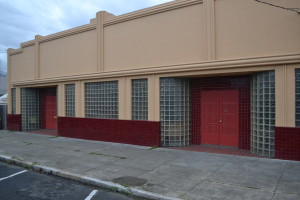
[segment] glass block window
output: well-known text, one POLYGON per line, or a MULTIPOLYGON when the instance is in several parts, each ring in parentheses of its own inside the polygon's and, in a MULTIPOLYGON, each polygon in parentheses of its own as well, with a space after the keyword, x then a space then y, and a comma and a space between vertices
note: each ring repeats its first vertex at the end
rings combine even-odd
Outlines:
POLYGON ((86 117, 91 118, 116 119, 118 119, 118 112, 119 114, 118 107, 119 109, 118 100, 118 81, 109 81, 107 82, 102 82, 86 83, 85 86, 85 113, 86 117))
POLYGON ((252 153, 263 156, 272 157, 274 156, 274 138, 275 116, 275 71, 268 71, 266 72, 261 72, 254 74, 252 78, 251 93, 251 149, 252 153))
POLYGON ((21 114, 22 122, 22 130, 25 131, 36 130, 41 128, 41 109, 40 102, 39 89, 31 88, 21 88, 21 110, 22 116, 21 114))
POLYGON ((189 79, 183 78, 161 78, 160 83, 160 107, 161 129, 161 145, 166 147, 179 146, 186 146, 190 144, 191 136, 191 123, 190 100, 190 84, 189 79))
POLYGON ((65 87, 65 107, 66 117, 75 117, 75 84, 66 84, 65 87))
POLYGON ((16 88, 12 88, 11 91, 11 97, 12 103, 11 101, 12 105, 12 114, 16 114, 16 88))
POLYGON ((295 115, 296 123, 296 127, 300 127, 300 69, 295 69, 295 91, 296 103, 295 108, 296 108, 295 112, 296 116, 295 115))
POLYGON ((132 119, 135 120, 148 120, 148 84, 147 79, 135 79, 137 80, 132 80, 132 119))

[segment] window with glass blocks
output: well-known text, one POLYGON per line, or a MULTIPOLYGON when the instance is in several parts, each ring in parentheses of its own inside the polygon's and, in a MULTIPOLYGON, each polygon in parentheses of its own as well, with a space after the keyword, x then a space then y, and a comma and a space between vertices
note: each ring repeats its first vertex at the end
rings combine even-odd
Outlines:
POLYGON ((258 155, 270 157, 274 157, 274 140, 275 118, 275 71, 258 72, 252 76, 251 95, 251 151, 258 155))
POLYGON ((65 107, 66 117, 75 117, 75 84, 66 84, 65 87, 65 107))
POLYGON ((12 105, 12 114, 16 114, 16 88, 12 88, 11 91, 11 97, 12 103, 11 101, 12 105))
POLYGON ((98 82, 86 83, 85 86, 85 113, 86 117, 91 118, 115 119, 118 119, 119 111, 118 112, 119 107, 118 92, 118 81, 109 81, 105 82, 98 82))
POLYGON ((136 80, 132 80, 132 119, 135 120, 148 120, 148 83, 147 79, 134 79, 136 80))
POLYGON ((176 146, 186 146, 190 144, 191 138, 191 121, 190 98, 190 83, 189 79, 183 78, 160 78, 160 105, 161 127, 161 145, 169 147, 176 146))
POLYGON ((42 124, 41 117, 41 107, 40 100, 39 89, 33 88, 21 88, 21 110, 22 116, 21 114, 22 122, 22 130, 25 131, 35 130, 40 129, 42 124))
POLYGON ((295 102, 296 100, 295 105, 295 113, 296 127, 300 127, 300 69, 295 69, 295 99, 296 97, 295 102))

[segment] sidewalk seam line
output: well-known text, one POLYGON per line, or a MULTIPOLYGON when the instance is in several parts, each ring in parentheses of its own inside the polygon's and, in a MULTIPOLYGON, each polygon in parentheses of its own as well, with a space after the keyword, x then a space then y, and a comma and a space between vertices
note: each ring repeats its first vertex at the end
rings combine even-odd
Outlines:
POLYGON ((278 182, 272 196, 272 200, 273 200, 276 193, 277 189, 282 177, 286 167, 287 163, 286 161, 285 164, 280 176, 278 180, 278 182))

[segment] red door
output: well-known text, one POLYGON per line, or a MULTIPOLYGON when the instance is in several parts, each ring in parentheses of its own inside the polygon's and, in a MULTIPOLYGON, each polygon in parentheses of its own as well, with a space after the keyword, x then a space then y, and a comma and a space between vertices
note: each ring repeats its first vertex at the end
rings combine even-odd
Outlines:
POLYGON ((56 100, 57 102, 56 95, 56 88, 44 88, 46 89, 41 89, 42 111, 42 127, 45 129, 57 129, 57 111, 56 100))
POLYGON ((239 125, 239 95, 238 91, 202 91, 201 94, 201 143, 204 144, 231 146, 238 147, 239 125))

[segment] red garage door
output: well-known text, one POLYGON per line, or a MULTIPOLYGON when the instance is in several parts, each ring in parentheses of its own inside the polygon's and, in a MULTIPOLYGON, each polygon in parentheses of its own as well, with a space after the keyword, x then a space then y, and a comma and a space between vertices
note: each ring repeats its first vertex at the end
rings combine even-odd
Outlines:
POLYGON ((201 143, 204 144, 231 146, 238 147, 239 127, 239 95, 238 91, 202 91, 201 94, 201 143))
POLYGON ((45 89, 41 89, 41 93, 42 109, 42 128, 45 129, 57 129, 57 105, 56 92, 56 88, 43 88, 45 89))

